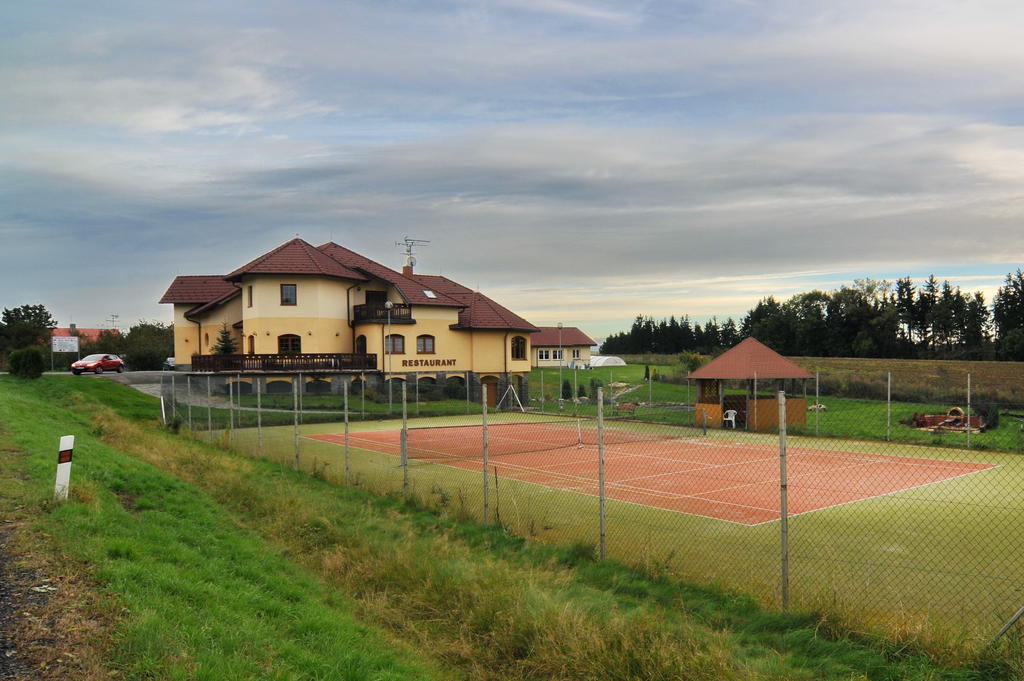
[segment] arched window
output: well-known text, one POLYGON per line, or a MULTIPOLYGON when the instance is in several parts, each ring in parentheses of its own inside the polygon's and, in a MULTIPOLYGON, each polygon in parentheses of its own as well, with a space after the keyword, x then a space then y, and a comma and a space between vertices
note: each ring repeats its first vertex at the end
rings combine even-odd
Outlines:
POLYGON ((301 337, 293 334, 286 334, 278 336, 278 352, 281 354, 293 354, 301 352, 301 337))
POLYGON ((385 337, 385 354, 404 354, 404 335, 392 334, 385 337))
POLYGON ((249 335, 248 338, 248 354, 255 354, 255 335, 249 335))
POLYGON ((435 338, 431 335, 419 335, 417 338, 416 349, 417 347, 417 354, 435 354, 435 338))
POLYGON ((360 354, 367 354, 367 337, 364 335, 359 335, 355 341, 355 353, 360 354))
POLYGON ((526 348, 527 344, 525 338, 521 336, 513 336, 511 343, 511 356, 513 360, 523 360, 527 359, 527 353, 526 348))

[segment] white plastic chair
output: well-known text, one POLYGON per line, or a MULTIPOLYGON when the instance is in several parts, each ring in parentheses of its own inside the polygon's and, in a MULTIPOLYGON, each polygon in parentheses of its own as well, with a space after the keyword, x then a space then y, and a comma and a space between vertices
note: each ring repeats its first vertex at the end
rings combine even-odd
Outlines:
POLYGON ((726 423, 731 424, 731 428, 736 429, 736 422, 737 410, 731 409, 724 412, 723 419, 723 428, 726 423))

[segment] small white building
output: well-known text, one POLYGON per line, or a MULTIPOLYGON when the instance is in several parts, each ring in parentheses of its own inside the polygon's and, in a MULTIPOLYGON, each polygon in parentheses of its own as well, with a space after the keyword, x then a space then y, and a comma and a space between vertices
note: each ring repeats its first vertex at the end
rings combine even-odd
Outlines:
POLYGON ((543 368, 551 367, 586 368, 591 365, 591 348, 596 342, 576 327, 566 327, 539 327, 541 332, 533 334, 531 339, 532 347, 532 366, 543 368))

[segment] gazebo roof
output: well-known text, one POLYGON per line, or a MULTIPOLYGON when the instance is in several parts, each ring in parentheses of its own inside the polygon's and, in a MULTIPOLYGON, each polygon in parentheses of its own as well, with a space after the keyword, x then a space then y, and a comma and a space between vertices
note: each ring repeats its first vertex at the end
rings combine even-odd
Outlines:
POLYGON ((688 378, 701 379, 780 379, 813 378, 813 375, 777 353, 752 337, 748 337, 732 348, 702 367, 689 374, 688 378))

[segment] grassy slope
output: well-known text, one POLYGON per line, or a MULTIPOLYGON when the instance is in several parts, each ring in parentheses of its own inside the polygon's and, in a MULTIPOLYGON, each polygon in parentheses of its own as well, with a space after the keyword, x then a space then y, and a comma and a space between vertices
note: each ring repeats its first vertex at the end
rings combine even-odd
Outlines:
MULTIPOLYGON (((71 401, 65 381, 48 377, 29 385, 3 376, 0 380, 0 423, 5 424, 7 443, 29 454, 22 459, 31 484, 8 493, 39 505, 39 529, 52 539, 54 549, 87 569, 98 586, 113 597, 110 608, 119 618, 108 665, 126 678, 257 679, 419 679, 431 676, 423 665, 401 658, 378 633, 355 622, 346 603, 288 561, 251 531, 241 529, 206 495, 193 486, 102 443, 103 432, 81 408, 68 409, 71 401), (76 433, 72 504, 53 505, 48 499, 52 491, 53 462, 58 435, 76 433)), ((152 400, 105 381, 79 381, 74 387, 88 394, 115 393, 114 404, 136 418, 152 414, 152 400)))
POLYGON ((396 678, 422 673, 382 651, 375 635, 350 623, 341 602, 278 554, 281 550, 329 585, 351 594, 361 617, 385 625, 465 678, 926 679, 993 677, 933 668, 920 658, 900 657, 895 661, 862 645, 824 640, 811 620, 760 613, 750 602, 642 577, 612 563, 565 565, 572 557, 426 513, 411 513, 396 502, 349 489, 340 490, 269 463, 240 459, 195 443, 183 443, 105 412, 89 418, 87 401, 97 399, 144 421, 152 407, 143 396, 106 382, 73 383, 79 397, 71 415, 62 406, 61 391, 73 384, 49 378, 32 387, 0 378, 0 414, 20 446, 39 453, 29 457, 34 496, 45 498, 52 469, 52 447, 63 428, 95 433, 80 440, 75 478, 78 501, 46 512, 42 521, 61 549, 92 565, 96 579, 128 606, 121 620, 114 662, 131 678, 289 678, 293 675, 336 678, 396 678), (360 641, 368 670, 343 676, 354 653, 339 630, 360 641), (140 458, 174 472, 174 478, 139 462, 140 458), (256 531, 278 549, 260 543, 256 531), (237 530, 239 522, 254 532, 237 530))

